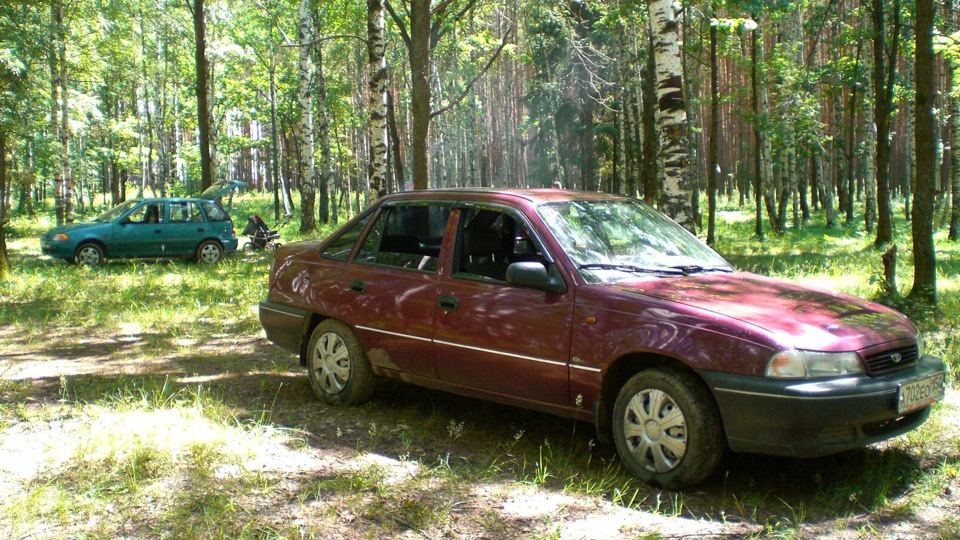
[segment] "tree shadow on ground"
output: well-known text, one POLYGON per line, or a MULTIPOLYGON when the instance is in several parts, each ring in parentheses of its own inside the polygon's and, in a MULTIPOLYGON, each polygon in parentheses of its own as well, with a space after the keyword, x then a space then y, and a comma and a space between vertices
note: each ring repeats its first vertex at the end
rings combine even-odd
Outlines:
POLYGON ((614 492, 634 491, 633 495, 618 501, 642 510, 720 521, 738 520, 752 525, 774 522, 810 523, 869 513, 916 487, 924 467, 919 458, 897 447, 872 447, 817 459, 792 459, 739 454, 728 454, 716 474, 699 486, 670 494, 638 482, 621 465, 610 448, 597 446, 594 428, 586 423, 390 381, 382 383, 369 403, 359 407, 333 408, 316 399, 296 358, 254 335, 213 334, 187 347, 172 347, 161 355, 142 350, 142 342, 103 336, 90 343, 67 346, 60 340, 30 341, 8 330, 0 332, 0 347, 17 353, 4 359, 6 363, 32 362, 63 371, 31 372, 19 379, 29 387, 20 389, 15 399, 37 403, 70 400, 86 403, 107 402, 116 396, 167 386, 169 391, 203 389, 236 411, 239 420, 264 423, 297 433, 299 443, 316 450, 330 449, 345 454, 365 452, 447 468, 461 477, 534 484, 561 493, 582 481, 604 482, 594 493, 613 499, 614 492))

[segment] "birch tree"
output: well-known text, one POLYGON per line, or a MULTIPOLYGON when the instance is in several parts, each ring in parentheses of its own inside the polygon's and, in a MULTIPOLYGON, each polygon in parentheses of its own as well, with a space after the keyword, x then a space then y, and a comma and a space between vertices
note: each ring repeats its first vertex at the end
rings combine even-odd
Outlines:
POLYGON ((314 39, 313 24, 310 0, 300 0, 299 5, 299 103, 301 116, 300 121, 300 158, 299 162, 301 205, 301 222, 300 233, 316 232, 315 206, 316 178, 315 139, 313 115, 314 66, 311 51, 314 39))
POLYGON ((687 112, 683 94, 682 71, 679 41, 679 25, 672 0, 649 0, 648 6, 650 15, 656 71, 655 75, 657 88, 659 137, 661 142, 662 185, 663 189, 661 204, 663 211, 682 226, 695 232, 695 226, 691 198, 693 192, 688 170, 689 164, 687 112))
POLYGON ((370 155, 368 171, 369 188, 366 203, 371 204, 386 192, 387 156, 387 116, 385 96, 388 73, 385 59, 384 18, 383 0, 368 0, 367 41, 369 81, 367 101, 368 106, 370 139, 370 155))

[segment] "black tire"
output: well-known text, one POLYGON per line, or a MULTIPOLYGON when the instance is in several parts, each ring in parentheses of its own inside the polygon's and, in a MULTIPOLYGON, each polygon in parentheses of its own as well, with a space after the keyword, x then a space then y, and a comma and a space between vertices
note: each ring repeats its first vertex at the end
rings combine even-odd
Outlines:
POLYGON ((224 250, 221 244, 214 240, 207 240, 200 243, 196 251, 195 257, 198 262, 209 264, 215 264, 223 257, 224 250))
POLYGON ((103 264, 105 261, 105 253, 102 247, 95 243, 88 242, 79 246, 75 252, 74 261, 78 264, 90 266, 97 266, 103 264))
POLYGON ((677 368, 656 368, 643 371, 630 378, 619 392, 613 410, 613 436, 621 460, 636 476, 646 483, 666 489, 678 489, 691 486, 703 481, 717 468, 725 450, 721 420, 716 406, 707 388, 693 375, 677 368))
POLYGON ((331 405, 344 406, 356 405, 367 401, 372 393, 375 385, 375 376, 359 339, 346 323, 333 319, 325 319, 315 329, 308 344, 306 362, 309 380, 314 391, 322 400, 331 405))

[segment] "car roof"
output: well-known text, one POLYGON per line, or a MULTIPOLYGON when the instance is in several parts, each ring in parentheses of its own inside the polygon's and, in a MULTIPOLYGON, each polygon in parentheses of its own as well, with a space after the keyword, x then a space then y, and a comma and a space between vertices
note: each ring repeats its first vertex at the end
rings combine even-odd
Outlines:
POLYGON ((571 190, 540 188, 446 188, 442 189, 417 190, 394 193, 383 197, 383 203, 394 201, 459 200, 501 202, 511 199, 520 199, 534 205, 548 202, 574 200, 603 200, 622 199, 626 197, 605 193, 571 190))

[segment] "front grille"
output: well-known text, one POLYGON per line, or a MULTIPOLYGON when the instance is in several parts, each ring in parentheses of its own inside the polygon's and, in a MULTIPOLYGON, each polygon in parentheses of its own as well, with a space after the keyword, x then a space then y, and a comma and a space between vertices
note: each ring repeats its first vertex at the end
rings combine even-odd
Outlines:
POLYGON ((870 356, 866 358, 866 365, 868 373, 872 376, 878 376, 898 371, 916 365, 919 357, 917 345, 915 345, 888 350, 870 356))

